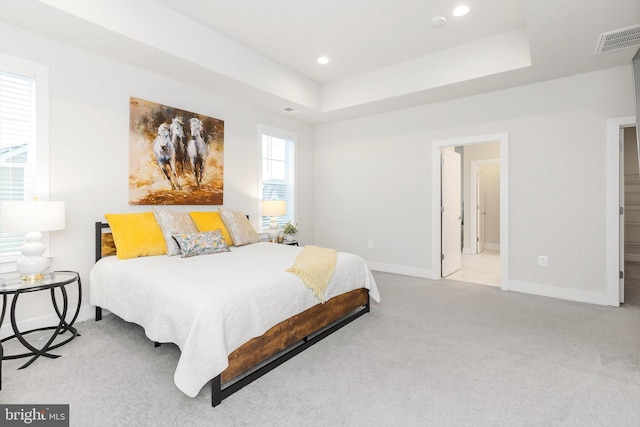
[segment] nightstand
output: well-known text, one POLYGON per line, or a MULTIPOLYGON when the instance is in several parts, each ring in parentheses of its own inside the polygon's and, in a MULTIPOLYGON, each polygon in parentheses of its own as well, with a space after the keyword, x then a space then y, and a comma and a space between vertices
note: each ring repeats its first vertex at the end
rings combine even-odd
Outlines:
POLYGON ((58 359, 59 355, 51 354, 50 350, 58 348, 69 342, 79 335, 77 330, 72 326, 79 314, 82 298, 82 288, 79 273, 70 271, 56 271, 54 272, 46 273, 43 279, 36 281, 23 281, 19 274, 6 274, 0 275, 0 295, 2 295, 2 310, 0 314, 0 326, 1 328, 7 308, 9 295, 13 295, 10 311, 10 321, 14 334, 0 340, 0 391, 1 389, 1 368, 2 360, 32 357, 18 369, 22 369, 27 367, 41 356, 58 359), (16 319, 16 308, 22 294, 49 290, 53 308, 57 316, 58 322, 57 326, 49 326, 23 331, 19 330, 16 319), (53 331, 50 337, 42 348, 37 348, 26 340, 24 336, 30 333, 47 330, 53 331), (5 355, 1 344, 12 339, 17 339, 28 351, 24 353, 11 355, 5 355), (77 284, 78 294, 78 301, 70 321, 65 320, 70 313, 66 285, 77 284), (56 299, 56 289, 60 290, 59 296, 62 300, 61 308, 56 299), (61 336, 69 331, 70 335, 63 338, 61 336), (59 337, 62 341, 56 342, 59 337))

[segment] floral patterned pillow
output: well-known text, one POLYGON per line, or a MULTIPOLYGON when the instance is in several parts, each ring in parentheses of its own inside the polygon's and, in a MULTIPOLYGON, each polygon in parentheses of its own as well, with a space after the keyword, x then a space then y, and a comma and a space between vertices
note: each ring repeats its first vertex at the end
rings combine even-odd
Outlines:
POLYGON ((172 235, 180 248, 182 258, 185 258, 198 255, 212 254, 226 252, 230 252, 220 230, 211 231, 198 233, 177 233, 172 235))
POLYGON ((233 241, 233 245, 240 246, 252 243, 260 242, 260 237, 251 225, 245 215, 239 212, 224 209, 220 209, 220 212, 222 219, 230 233, 233 241))

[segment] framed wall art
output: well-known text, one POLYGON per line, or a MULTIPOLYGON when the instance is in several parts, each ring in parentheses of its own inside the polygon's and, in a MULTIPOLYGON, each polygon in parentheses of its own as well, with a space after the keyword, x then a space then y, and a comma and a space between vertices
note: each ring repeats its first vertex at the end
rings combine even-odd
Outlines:
POLYGON ((129 205, 223 205, 224 147, 224 121, 222 120, 137 98, 130 97, 129 149, 129 205))

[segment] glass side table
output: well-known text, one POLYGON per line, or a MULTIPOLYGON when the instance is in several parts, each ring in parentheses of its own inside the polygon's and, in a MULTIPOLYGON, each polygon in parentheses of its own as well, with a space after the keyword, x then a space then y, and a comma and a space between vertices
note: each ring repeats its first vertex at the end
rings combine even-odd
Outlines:
POLYGON ((18 369, 22 369, 27 367, 41 356, 58 359, 59 355, 51 354, 50 351, 65 345, 79 335, 73 325, 79 314, 82 298, 82 288, 79 273, 71 271, 53 271, 45 274, 43 279, 36 281, 23 281, 19 274, 6 274, 0 275, 0 295, 2 295, 2 310, 0 314, 0 327, 1 327, 7 310, 8 296, 13 295, 9 316, 12 328, 14 334, 0 340, 0 391, 2 382, 1 373, 2 360, 32 357, 18 369), (58 324, 54 326, 49 326, 23 331, 19 330, 15 317, 17 304, 22 294, 43 291, 50 290, 52 304, 58 319, 58 324), (53 330, 51 336, 42 348, 38 348, 26 340, 24 336, 31 333, 47 330, 53 330), (65 320, 70 312, 66 286, 77 283, 78 293, 78 300, 77 305, 70 321, 65 320), (24 353, 11 355, 4 355, 2 343, 16 338, 28 351, 24 353), (56 289, 59 289, 62 299, 62 308, 56 298, 56 289), (61 341, 57 339, 67 332, 71 333, 61 341))

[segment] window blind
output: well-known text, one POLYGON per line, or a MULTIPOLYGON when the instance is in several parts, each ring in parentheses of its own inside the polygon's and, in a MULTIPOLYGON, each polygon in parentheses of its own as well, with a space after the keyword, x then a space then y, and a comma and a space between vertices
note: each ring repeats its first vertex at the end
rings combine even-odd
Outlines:
MULTIPOLYGON (((34 77, 0 70, 0 201, 15 200, 24 200, 32 197, 33 180, 31 171, 35 166, 35 104, 34 77)), ((24 240, 22 234, 0 232, 0 252, 3 256, 19 253, 24 240)))

